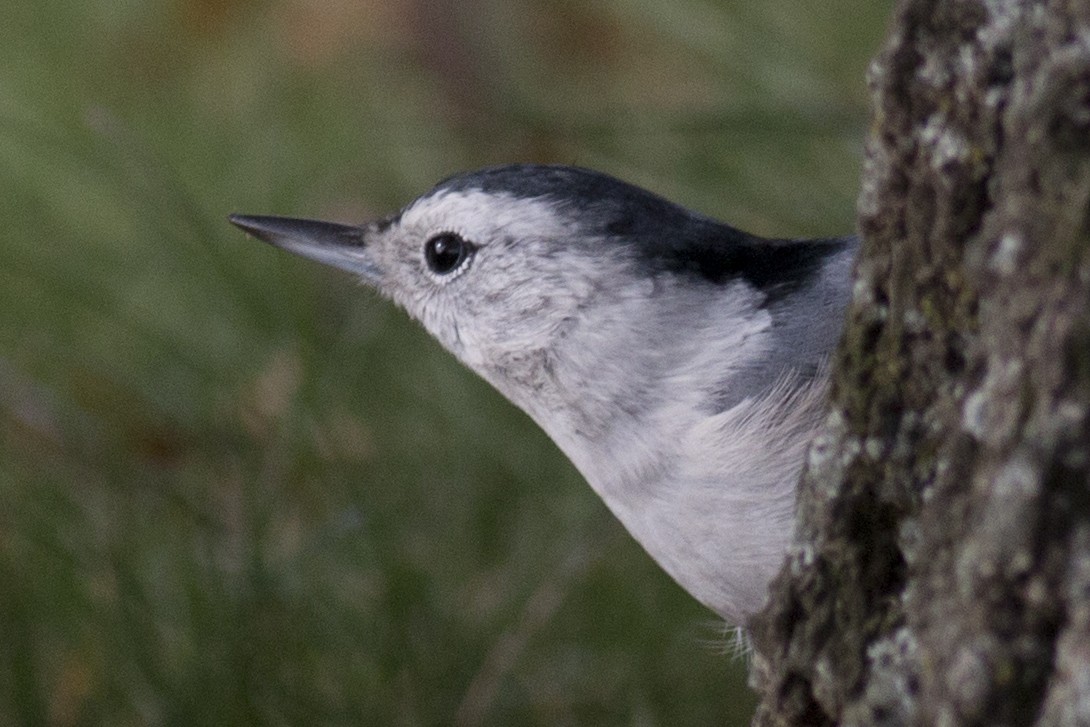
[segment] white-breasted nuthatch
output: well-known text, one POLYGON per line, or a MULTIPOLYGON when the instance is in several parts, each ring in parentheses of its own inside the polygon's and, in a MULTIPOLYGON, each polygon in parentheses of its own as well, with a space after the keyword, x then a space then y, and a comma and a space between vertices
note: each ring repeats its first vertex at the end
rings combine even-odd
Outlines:
POLYGON ((839 336, 850 289, 850 269, 857 244, 854 237, 788 241, 757 238, 606 175, 565 165, 508 165, 450 177, 391 217, 358 226, 276 217, 232 215, 229 220, 255 237, 287 250, 348 271, 404 308, 453 354, 531 416, 545 430, 648 553, 694 597, 736 625, 760 608, 793 534, 796 488, 808 441, 819 420, 826 386, 825 361, 839 336))

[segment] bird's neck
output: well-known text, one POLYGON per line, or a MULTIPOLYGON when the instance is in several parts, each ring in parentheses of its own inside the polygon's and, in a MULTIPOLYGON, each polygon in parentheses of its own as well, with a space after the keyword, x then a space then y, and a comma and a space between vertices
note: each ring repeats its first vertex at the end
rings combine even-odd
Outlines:
POLYGON ((551 352, 532 393, 521 387, 503 392, 529 413, 562 449, 634 537, 663 568, 700 601, 736 624, 763 604, 767 584, 779 566, 793 532, 795 491, 804 451, 819 414, 824 385, 810 374, 768 363, 773 327, 768 311, 746 308, 746 298, 723 291, 720 298, 705 297, 658 308, 660 317, 647 310, 601 310, 597 320, 586 320, 551 352), (661 319, 662 310, 672 311, 685 320, 661 319))

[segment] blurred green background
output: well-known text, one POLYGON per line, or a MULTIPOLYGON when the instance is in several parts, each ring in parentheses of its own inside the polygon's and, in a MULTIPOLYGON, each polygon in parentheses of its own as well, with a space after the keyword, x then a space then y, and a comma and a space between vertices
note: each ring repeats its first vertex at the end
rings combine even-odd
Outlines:
POLYGON ((867 111, 864 70, 880 44, 889 2, 769 0, 616 0, 598 3, 531 0, 8 0, 0 34, 0 725, 444 724, 639 725, 746 724, 754 703, 723 627, 659 571, 531 422, 452 360, 404 316, 341 275, 246 239, 223 220, 232 211, 361 220, 394 210, 451 172, 510 160, 573 163, 603 169, 757 233, 822 236, 851 230, 867 111))

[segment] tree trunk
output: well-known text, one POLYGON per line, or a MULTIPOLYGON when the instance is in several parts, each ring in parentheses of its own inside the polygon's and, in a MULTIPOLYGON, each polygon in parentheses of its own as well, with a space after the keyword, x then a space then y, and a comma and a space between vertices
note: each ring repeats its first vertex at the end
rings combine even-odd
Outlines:
POLYGON ((858 209, 863 243, 848 326, 835 363, 831 413, 811 450, 800 494, 800 541, 774 585, 771 604, 753 623, 754 681, 762 697, 755 725, 936 725, 1090 724, 1090 195, 1090 0, 902 0, 897 7, 888 41, 871 72, 875 112, 858 209))

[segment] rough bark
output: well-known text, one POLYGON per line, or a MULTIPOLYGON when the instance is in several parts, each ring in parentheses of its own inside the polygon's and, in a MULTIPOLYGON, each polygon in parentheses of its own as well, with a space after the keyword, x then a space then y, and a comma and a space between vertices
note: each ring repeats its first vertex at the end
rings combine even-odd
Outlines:
POLYGON ((800 498, 801 539, 773 587, 772 603, 754 622, 755 685, 762 695, 757 725, 945 725, 1090 724, 1090 200, 1090 3, 1086 0, 904 0, 897 5, 886 46, 871 70, 874 117, 859 205, 863 244, 848 327, 837 357, 830 418, 812 448, 800 498))

